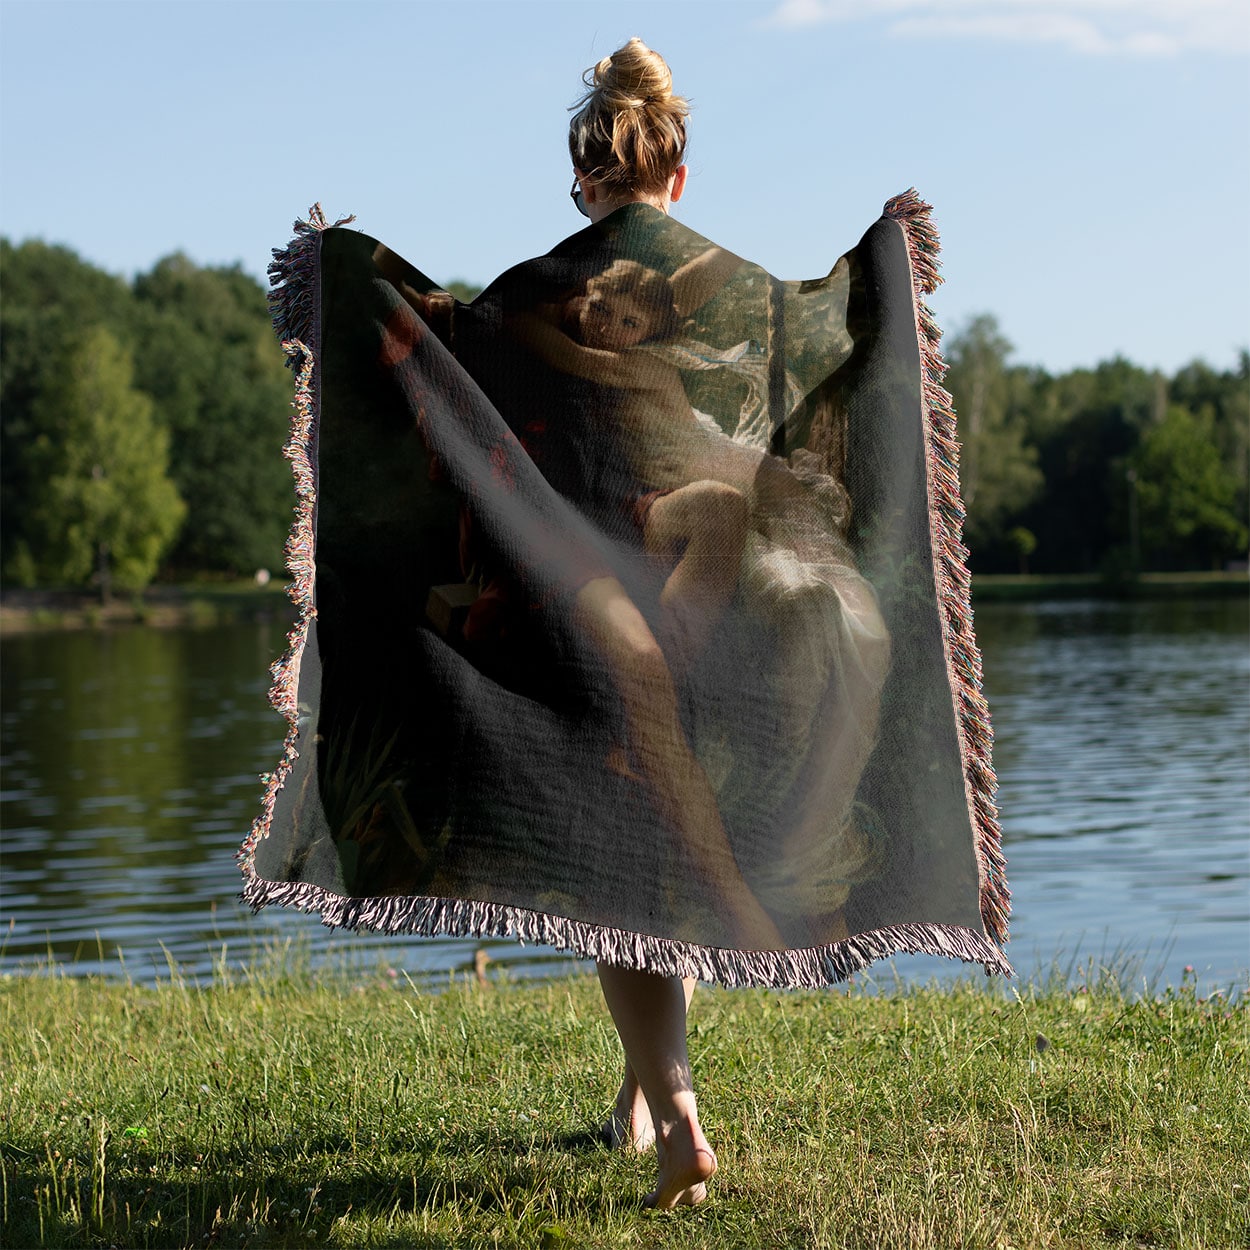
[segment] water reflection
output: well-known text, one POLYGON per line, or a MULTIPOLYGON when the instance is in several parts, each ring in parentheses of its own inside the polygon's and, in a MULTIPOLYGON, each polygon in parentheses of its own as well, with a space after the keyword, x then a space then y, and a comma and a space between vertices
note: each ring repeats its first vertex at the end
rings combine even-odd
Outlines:
POLYGON ((1199 600, 1186 602, 987 605, 976 616, 986 658, 987 690, 996 725, 996 751, 1009 871, 1015 894, 1012 952, 1019 965, 1082 949, 1158 955, 1170 946, 1173 980, 1187 962, 1226 984, 1250 966, 1250 652, 1247 647, 1247 604, 1242 601, 1199 600))
MULTIPOLYGON (((384 961, 421 975, 469 967, 478 942, 330 936, 311 918, 272 908, 254 918, 237 904, 236 848, 258 805, 260 774, 278 758, 283 725, 266 704, 267 668, 285 643, 281 623, 262 622, 203 630, 126 630, 25 636, 5 641, 0 681, 3 842, 0 914, 10 929, 0 962, 7 971, 48 955, 83 972, 119 972, 119 950, 137 981, 167 975, 169 964, 205 976, 215 961, 249 959, 268 942, 297 937, 321 958, 384 961)), ((976 614, 997 736, 996 759, 1015 904, 1011 958, 1025 975, 1063 958, 1102 951, 1164 957, 1172 981, 1187 962, 1226 985, 1250 967, 1250 803, 1247 605, 1244 600, 986 605, 976 614)), ((503 941, 485 943, 497 963, 522 976, 574 967, 568 958, 503 941)), ((904 975, 931 976, 946 969, 939 960, 899 960, 904 975)))

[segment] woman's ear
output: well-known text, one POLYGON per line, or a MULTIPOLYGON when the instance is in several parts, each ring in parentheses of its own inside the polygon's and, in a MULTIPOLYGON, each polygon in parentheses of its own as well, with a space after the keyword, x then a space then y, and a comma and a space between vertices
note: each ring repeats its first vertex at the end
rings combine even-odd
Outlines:
POLYGON ((583 202, 588 205, 596 203, 596 185, 594 180, 587 177, 585 173, 574 166, 574 173, 581 186, 583 202))
POLYGON ((680 200, 685 188, 688 171, 688 165, 683 164, 678 166, 673 175, 670 185, 669 199, 672 203, 680 200))

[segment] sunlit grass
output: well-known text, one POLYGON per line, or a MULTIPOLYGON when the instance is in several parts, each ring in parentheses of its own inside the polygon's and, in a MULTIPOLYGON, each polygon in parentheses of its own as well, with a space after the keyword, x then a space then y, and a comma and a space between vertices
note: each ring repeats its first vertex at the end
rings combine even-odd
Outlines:
POLYGON ((453 983, 435 994, 380 972, 315 973, 277 961, 233 973, 224 962, 210 985, 171 980, 155 989, 49 975, 0 981, 0 1125, 5 1246, 418 1246, 927 1247, 1237 1246, 1246 1244, 1250 1147, 1246 999, 1199 998, 1191 981, 1143 999, 1123 994, 1114 978, 1005 993, 993 983, 868 994, 699 991, 692 1010, 690 1042, 706 1126, 722 1162, 705 1207, 659 1216, 639 1210, 655 1162, 606 1152, 593 1138, 619 1080, 617 1043, 594 981, 582 978, 531 985, 453 983))

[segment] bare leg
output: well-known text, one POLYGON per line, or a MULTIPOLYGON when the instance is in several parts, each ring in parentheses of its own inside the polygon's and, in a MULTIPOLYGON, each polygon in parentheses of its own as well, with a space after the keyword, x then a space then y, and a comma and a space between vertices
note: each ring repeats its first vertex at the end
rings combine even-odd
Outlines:
POLYGON ((709 781, 692 752, 679 720, 675 687, 666 659, 643 617, 615 578, 599 578, 588 583, 578 594, 575 611, 579 623, 599 649, 619 694, 626 723, 629 750, 638 772, 649 787, 659 813, 677 835, 692 869, 723 906, 732 939, 748 950, 782 949, 785 944, 772 918, 753 895, 736 862, 709 781))
POLYGON ((656 500, 649 511, 643 537, 648 553, 669 556, 680 554, 680 558, 663 589, 660 600, 665 619, 665 653, 674 671, 684 672, 704 650, 736 590, 748 529, 748 504, 741 491, 719 482, 698 480, 656 500))
POLYGON ((599 963, 598 971, 604 995, 632 1068, 646 1098, 654 1127, 659 1173, 657 1187, 644 1199, 646 1205, 663 1209, 702 1202, 706 1196, 706 1182, 716 1170, 717 1160, 700 1127, 686 1046, 686 995, 682 980, 599 963))
MULTIPOLYGON (((626 1055, 624 1077, 611 1114, 601 1133, 606 1144, 613 1148, 631 1149, 641 1153, 655 1144, 655 1130, 650 1111, 633 1067, 626 1055)), ((684 978, 682 982, 687 1013, 697 983, 694 978, 684 978)))

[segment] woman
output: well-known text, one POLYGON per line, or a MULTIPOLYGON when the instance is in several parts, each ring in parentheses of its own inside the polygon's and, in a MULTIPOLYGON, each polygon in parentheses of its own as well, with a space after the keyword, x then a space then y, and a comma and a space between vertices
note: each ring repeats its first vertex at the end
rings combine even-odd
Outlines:
MULTIPOLYGON (((625 1076, 604 1134, 612 1144, 639 1150, 655 1145, 659 1167, 658 1183, 646 1202, 660 1208, 697 1204, 706 1198, 706 1183, 717 1169, 717 1159, 700 1125, 686 1043, 686 1015, 696 982, 598 963, 598 975, 625 1053, 625 1076)), ((590 71, 589 89, 571 123, 569 137, 579 208, 596 224, 626 204, 644 202, 666 213, 684 192, 688 173, 685 161, 687 102, 673 94, 671 75, 663 58, 635 38, 590 71)), ((612 595, 601 611, 608 619, 616 596, 612 595)), ((639 616, 635 628, 647 629, 639 616)))
POLYGON ((291 731, 242 856, 247 902, 315 908, 326 923, 406 933, 516 936, 593 958, 625 1053, 624 1077, 604 1134, 613 1146, 657 1150, 658 1178, 647 1202, 663 1208, 702 1202, 717 1159, 700 1125, 684 1033, 695 976, 731 985, 822 986, 895 951, 925 951, 1009 969, 991 940, 1005 933, 1006 899, 992 797, 988 731, 958 543, 958 497, 934 340, 915 293, 933 280, 927 205, 902 195, 823 279, 784 284, 667 217, 685 188, 685 107, 661 58, 635 39, 594 67, 569 132, 576 201, 592 225, 499 277, 471 305, 460 304, 373 238, 314 219, 274 261, 278 331, 303 362, 291 448, 301 500, 290 550, 302 614, 273 690, 291 731))
MULTIPOLYGON (((639 523, 636 543, 651 555, 673 554, 659 599, 662 626, 653 630, 620 580, 592 562, 573 582, 572 618, 577 629, 596 649, 620 701, 624 733, 616 767, 643 786, 684 853, 684 864, 718 902, 733 936, 748 950, 782 949, 786 940, 744 879, 723 825, 714 792, 682 726, 676 678, 693 663, 736 589, 747 535, 747 507, 743 492, 719 480, 688 480, 683 486, 646 493, 628 502, 639 523)), ((717 1161, 699 1124, 686 1047, 685 1022, 695 980, 660 976, 598 962, 599 977, 625 1052, 625 1076, 603 1136, 613 1146, 657 1150, 660 1176, 647 1204, 664 1208, 701 1202, 717 1161)), ((636 38, 595 66, 569 132, 578 208, 596 225, 629 204, 648 204, 666 213, 685 189, 685 101, 672 93, 671 75, 663 59, 636 38)), ((642 370, 657 375, 653 385, 634 368, 618 377, 602 360, 656 334, 655 294, 647 290, 647 277, 670 294, 669 331, 720 288, 741 261, 715 248, 676 273, 671 283, 627 261, 612 268, 625 271, 592 277, 583 294, 508 318, 508 335, 563 372, 571 372, 560 354, 574 345, 556 325, 569 321, 579 350, 597 355, 588 376, 637 402, 616 406, 612 420, 628 422, 633 409, 649 414, 651 426, 681 426, 693 420, 676 368, 653 362, 642 370)), ((405 265, 380 247, 374 261, 426 323, 437 322, 440 296, 423 295, 404 283, 405 265)), ((493 585, 469 613, 465 635, 480 644, 484 631, 478 619, 499 609, 493 585)), ((536 463, 545 464, 540 448, 526 444, 536 463)))

